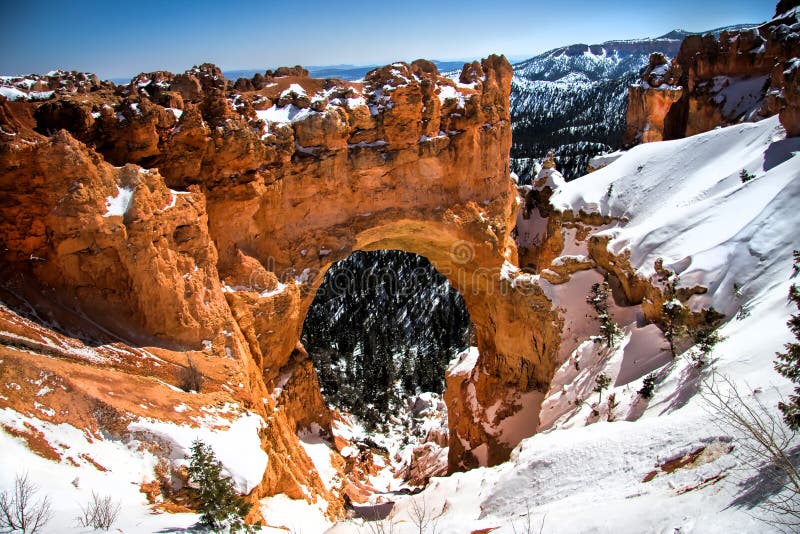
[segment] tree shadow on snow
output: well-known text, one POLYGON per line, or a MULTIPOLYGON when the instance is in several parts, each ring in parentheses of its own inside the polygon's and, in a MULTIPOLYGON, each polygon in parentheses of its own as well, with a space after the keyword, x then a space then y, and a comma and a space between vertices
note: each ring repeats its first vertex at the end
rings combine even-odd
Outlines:
POLYGON ((166 527, 160 530, 156 531, 159 534, 181 533, 194 534, 210 533, 215 531, 204 525, 198 523, 188 527, 166 527))
MULTIPOLYGON (((785 473, 770 463, 766 463, 754 474, 738 482, 739 491, 736 497, 726 508, 734 507, 752 509, 758 507, 769 499, 778 495, 786 482, 787 478, 785 473)), ((800 445, 797 445, 787 453, 793 464, 797 465, 800 460, 800 445)))
POLYGON ((663 401, 668 404, 658 415, 664 415, 673 412, 682 408, 699 392, 704 374, 706 369, 710 368, 710 366, 706 366, 699 368, 693 365, 688 365, 682 370, 677 388, 663 401))

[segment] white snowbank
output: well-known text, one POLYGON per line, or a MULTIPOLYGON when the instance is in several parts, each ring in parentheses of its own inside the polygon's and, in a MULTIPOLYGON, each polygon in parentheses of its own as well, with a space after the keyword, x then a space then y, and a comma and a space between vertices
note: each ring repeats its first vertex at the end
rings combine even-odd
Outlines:
POLYGON ((338 486, 340 482, 339 473, 333 465, 331 456, 332 448, 330 444, 321 437, 320 430, 317 424, 313 424, 311 429, 299 432, 298 436, 301 445, 313 463, 323 483, 327 489, 331 490, 338 486))
POLYGON ((564 179, 562 174, 555 169, 551 168, 542 168, 537 175, 534 182, 538 187, 548 187, 554 190, 560 189, 566 184, 566 180, 564 179))
POLYGON ((625 153, 621 151, 616 151, 611 153, 598 155, 590 158, 588 165, 597 170, 606 166, 612 163, 621 157, 625 153))
POLYGON ((457 108, 461 109, 465 108, 466 100, 465 95, 457 90, 455 87, 447 85, 440 86, 439 99, 441 104, 444 105, 447 100, 452 99, 457 101, 457 108))
POLYGON ((123 532, 148 532, 181 531, 194 525, 200 517, 196 514, 154 514, 139 487, 140 483, 152 480, 157 458, 145 449, 140 448, 137 441, 124 442, 88 436, 84 431, 67 424, 56 425, 21 414, 8 408, 0 410, 0 425, 22 431, 33 429, 42 433, 42 437, 63 455, 64 461, 55 462, 34 454, 23 440, 0 430, 0 492, 12 488, 15 476, 27 474, 30 481, 39 487, 37 499, 47 496, 52 504, 53 517, 43 530, 43 534, 84 533, 88 530, 81 528, 74 521, 81 513, 81 508, 91 501, 93 491, 102 496, 110 496, 113 502, 122 502, 119 517, 111 529, 123 532))
POLYGON ((265 110, 257 110, 256 114, 258 118, 264 120, 269 123, 290 123, 301 120, 316 112, 308 108, 299 108, 290 103, 289 105, 281 107, 275 105, 265 110))
POLYGON ((472 346, 467 350, 460 353, 452 360, 450 362, 446 374, 455 376, 462 375, 469 375, 473 370, 477 362, 479 356, 478 347, 472 346))
POLYGON ((292 83, 288 88, 281 93, 281 98, 293 95, 293 94, 299 97, 308 96, 304 88, 298 84, 292 83))
POLYGON ((2 86, 0 89, 0 95, 4 96, 10 101, 18 100, 19 99, 26 100, 28 97, 27 93, 13 87, 2 86))
POLYGON ((261 500, 261 511, 267 526, 259 532, 282 534, 288 532, 307 533, 318 533, 325 532, 332 523, 326 518, 327 502, 321 501, 312 505, 303 500, 295 500, 281 494, 266 498, 261 500))

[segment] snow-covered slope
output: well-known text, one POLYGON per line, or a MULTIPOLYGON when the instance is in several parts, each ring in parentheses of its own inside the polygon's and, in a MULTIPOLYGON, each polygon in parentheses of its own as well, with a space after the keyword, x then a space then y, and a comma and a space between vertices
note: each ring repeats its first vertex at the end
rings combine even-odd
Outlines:
POLYGON ((574 183, 568 184, 554 195, 551 201, 559 209, 585 210, 628 220, 626 224, 597 234, 611 236, 610 249, 617 255, 629 250, 631 265, 645 278, 653 276, 655 259, 662 258, 666 267, 680 275, 684 286, 701 285, 710 288, 707 295, 692 297, 697 307, 712 306, 730 316, 738 307, 732 296, 734 283, 746 297, 755 296, 786 272, 793 245, 799 245, 796 230, 800 225, 800 211, 794 209, 800 201, 800 162, 795 154, 800 150, 800 138, 786 139, 776 116, 755 124, 747 123, 675 141, 639 145, 612 164, 574 183), (756 177, 744 184, 739 176, 743 170, 756 177))
MULTIPOLYGON (((0 411, 0 486, 3 491, 14 487, 14 478, 25 475, 38 489, 33 500, 49 499, 51 506, 51 519, 41 531, 45 533, 88 532, 92 530, 80 526, 77 519, 91 501, 93 493, 121 504, 119 516, 112 526, 122 532, 156 532, 174 528, 179 531, 196 523, 199 516, 193 513, 164 513, 152 507, 146 496, 147 487, 155 481, 154 473, 167 473, 187 465, 192 443, 197 438, 209 444, 240 492, 249 492, 261 481, 268 459, 258 439, 258 432, 265 424, 258 415, 247 413, 229 420, 235 407, 226 405, 216 410, 206 410, 202 416, 193 418, 195 426, 174 424, 143 419, 132 422, 129 428, 132 438, 123 440, 111 435, 93 435, 90 431, 64 423, 58 425, 6 408, 0 411), (160 442, 162 451, 151 450, 146 444, 160 442)), ((180 411, 188 409, 184 404, 174 408, 180 411)), ((10 384, 4 384, 6 393, 10 384)))
MULTIPOLYGON (((636 394, 642 384, 641 373, 632 372, 648 355, 662 353, 666 342, 655 325, 641 325, 634 310, 614 307, 614 315, 624 328, 624 337, 614 349, 600 349, 587 338, 558 370, 543 410, 554 410, 549 429, 521 442, 506 465, 435 479, 421 495, 399 499, 389 519, 397 532, 413 532, 414 501, 437 517, 437 533, 460 533, 492 528, 498 533, 526 532, 529 518, 532 531, 555 532, 697 532, 772 532, 774 528, 760 521, 753 503, 765 495, 763 479, 740 463, 734 433, 709 412, 698 392, 713 370, 733 378, 748 401, 758 400, 774 410, 780 395, 789 391, 789 383, 773 370, 774 354, 791 338, 785 323, 793 309, 786 300, 792 269, 792 250, 800 248, 800 210, 800 139, 786 139, 776 117, 758 123, 729 127, 682 140, 638 146, 602 170, 562 186, 550 201, 559 209, 600 213, 620 218, 614 226, 600 231, 612 237, 610 248, 617 252, 630 250, 632 265, 642 277, 652 276, 656 256, 681 275, 682 284, 704 284, 710 291, 691 300, 693 307, 714 306, 730 314, 720 331, 725 338, 715 349, 711 366, 698 370, 687 357, 660 360, 654 397, 647 401, 636 394), (595 376, 602 372, 612 375, 612 386, 600 400, 593 390, 595 376), (703 448, 703 452, 682 468, 669 472, 659 466, 703 448), (615 422, 606 422, 608 395, 616 395, 615 422), (751 314, 738 320, 729 316, 742 304, 751 314), (744 184, 738 176, 742 168, 757 176, 744 184)), ((359 522, 336 525, 329 533, 358 532, 359 522)))

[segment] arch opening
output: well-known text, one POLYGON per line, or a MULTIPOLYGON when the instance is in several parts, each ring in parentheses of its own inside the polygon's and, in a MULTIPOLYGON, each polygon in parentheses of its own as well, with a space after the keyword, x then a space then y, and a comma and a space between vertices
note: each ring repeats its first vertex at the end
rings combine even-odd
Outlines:
POLYGON ((450 361, 474 344, 474 330, 463 297, 424 256, 400 250, 355 251, 329 268, 306 314, 301 340, 314 365, 322 394, 328 406, 341 414, 340 424, 349 425, 356 445, 385 452, 386 465, 397 483, 424 484, 430 476, 447 473, 448 420, 443 396, 446 370, 450 361), (424 468, 419 461, 421 452, 428 457, 424 468))

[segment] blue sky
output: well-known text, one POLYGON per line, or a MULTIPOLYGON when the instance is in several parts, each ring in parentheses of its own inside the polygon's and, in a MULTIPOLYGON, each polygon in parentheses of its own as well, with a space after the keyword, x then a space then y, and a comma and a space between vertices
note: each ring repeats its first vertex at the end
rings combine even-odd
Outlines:
POLYGON ((0 74, 20 74, 62 68, 95 72, 102 77, 128 77, 139 72, 161 69, 178 72, 205 61, 213 62, 227 70, 241 68, 274 68, 282 65, 379 64, 422 57, 441 60, 483 57, 493 52, 522 59, 561 45, 660 35, 679 27, 695 32, 732 24, 768 20, 774 12, 776 0, 675 0, 656 2, 637 0, 474 1, 468 0, 348 1, 276 1, 138 0, 133 2, 50 0, 23 1, 0 0, 0 74))

